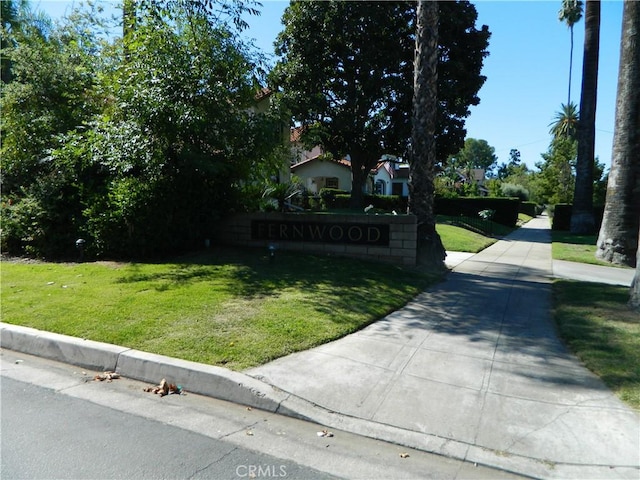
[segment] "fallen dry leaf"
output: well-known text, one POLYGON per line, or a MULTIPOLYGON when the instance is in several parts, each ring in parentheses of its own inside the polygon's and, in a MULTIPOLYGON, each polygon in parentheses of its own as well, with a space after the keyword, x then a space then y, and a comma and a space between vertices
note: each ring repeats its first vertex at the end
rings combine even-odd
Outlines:
POLYGON ((152 386, 143 388, 144 392, 152 393, 160 395, 161 397, 166 395, 173 394, 184 394, 183 390, 181 386, 169 383, 163 378, 158 386, 152 386))
POLYGON ((246 435, 249 436, 254 436, 254 434, 251 430, 247 430, 249 431, 246 431, 246 435))
POLYGON ((105 381, 110 382, 115 379, 119 379, 120 375, 114 372, 108 371, 106 371, 101 374, 98 374, 94 376, 94 380, 97 381, 105 381))
POLYGON ((317 432, 317 436, 322 437, 332 437, 334 436, 333 433, 325 429, 319 432, 317 432))
POLYGON ((409 456, 409 454, 407 453, 400 453, 400 457, 403 458, 408 458, 409 456))

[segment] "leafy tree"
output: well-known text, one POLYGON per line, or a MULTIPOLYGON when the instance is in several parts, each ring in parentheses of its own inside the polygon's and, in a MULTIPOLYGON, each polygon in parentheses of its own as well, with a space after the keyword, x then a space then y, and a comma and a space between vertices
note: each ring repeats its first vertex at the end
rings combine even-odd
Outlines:
POLYGON ((417 7, 414 71, 414 87, 412 117, 412 130, 409 179, 409 195, 408 212, 416 215, 418 224, 417 241, 417 256, 418 264, 433 269, 444 270, 445 250, 436 228, 436 219, 434 211, 434 182, 436 159, 436 114, 438 99, 438 49, 439 15, 437 2, 419 1, 417 7))
POLYGON ((542 155, 544 161, 536 163, 536 167, 540 170, 535 175, 534 189, 536 201, 539 203, 551 205, 559 203, 571 203, 573 199, 574 183, 574 173, 576 152, 577 146, 576 141, 569 138, 561 137, 553 140, 547 152, 542 155))
POLYGON ((51 151, 60 145, 62 134, 77 128, 85 128, 99 108, 99 99, 94 93, 96 73, 90 35, 81 25, 64 25, 54 28, 48 19, 21 8, 20 28, 12 30, 11 47, 4 51, 11 64, 11 78, 2 91, 1 103, 2 113, 0 158, 3 196, 6 201, 3 205, 2 217, 22 226, 3 233, 3 246, 16 253, 25 248, 32 254, 47 255, 73 244, 71 240, 77 233, 77 222, 81 214, 73 181, 74 175, 67 164, 58 164, 51 155, 51 151), (21 214, 36 211, 40 213, 30 218, 21 214), (25 236, 19 232, 33 232, 25 236), (11 232, 16 233, 17 237, 11 237, 11 232))
POLYGON ((90 205, 88 229, 100 254, 122 254, 153 255, 197 246, 210 236, 216 221, 226 210, 237 207, 237 199, 243 182, 264 178, 279 167, 279 158, 274 153, 282 140, 279 117, 253 110, 257 86, 251 54, 234 33, 224 25, 213 24, 203 13, 184 9, 181 16, 174 9, 168 18, 154 7, 146 10, 138 5, 135 29, 128 33, 127 57, 108 84, 109 95, 119 100, 96 130, 94 160, 111 172, 106 195, 90 205))
POLYGON ((511 149, 509 155, 509 163, 503 163, 498 167, 496 176, 500 180, 504 180, 510 177, 525 175, 529 172, 527 165, 521 163, 521 153, 516 149, 511 149))
POLYGON ((472 138, 467 138, 464 143, 464 147, 453 157, 449 161, 455 168, 459 168, 469 172, 473 169, 484 169, 487 175, 490 176, 492 171, 495 167, 497 162, 497 158, 494 147, 490 146, 486 140, 480 140, 472 138))
MULTIPOLYGON (((273 71, 271 82, 279 88, 282 101, 291 113, 294 122, 305 126, 303 140, 309 145, 321 144, 326 151, 338 157, 349 155, 353 171, 352 206, 361 206, 363 183, 382 154, 406 155, 409 147, 416 6, 411 2, 373 2, 305 1, 291 3, 283 17, 285 28, 278 37, 275 50, 282 58, 273 71)), ((486 78, 479 75, 488 42, 489 32, 487 26, 478 31, 474 26, 477 16, 475 9, 469 2, 438 2, 441 13, 439 56, 439 109, 436 121, 437 157, 440 162, 461 148, 464 137, 464 118, 469 115, 468 107, 479 102, 477 93, 486 78)))
MULTIPOLYGON (((624 1, 623 13, 620 62, 619 67, 614 136, 613 142, 611 168, 609 172, 604 215, 597 242, 596 257, 611 263, 632 266, 638 264, 636 257, 638 242, 638 232, 640 221, 640 97, 637 93, 640 89, 640 50, 636 40, 640 27, 640 2, 624 1)), ((637 297, 633 301, 637 306, 639 302, 637 297)), ((635 295, 638 290, 636 280, 635 295)))
POLYGON ((574 199, 571 220, 571 233, 578 234, 593 234, 595 229, 595 222, 593 212, 593 183, 594 161, 595 129, 597 91, 597 81, 599 57, 600 0, 591 0, 587 2, 585 17, 585 37, 579 126, 574 199))
POLYGON ((567 105, 571 105, 571 86, 573 57, 574 35, 573 27, 582 17, 582 12, 583 2, 580 0, 562 0, 562 6, 558 15, 559 20, 566 23, 570 30, 570 54, 569 69, 568 96, 567 105))
POLYGON ((521 201, 528 201, 530 196, 529 192, 523 185, 504 182, 501 185, 501 196, 508 197, 515 197, 520 198, 521 201))
POLYGON ((262 180, 279 167, 278 147, 282 142, 281 121, 272 111, 258 112, 255 108, 257 64, 251 50, 240 42, 236 33, 199 10, 193 15, 190 2, 176 2, 169 16, 156 8, 157 4, 136 2, 135 28, 128 39, 128 59, 124 63, 121 39, 109 44, 97 40, 90 25, 82 23, 90 17, 78 16, 44 34, 30 30, 11 50, 13 80, 2 90, 2 140, 3 224, 9 219, 11 239, 3 233, 3 247, 36 255, 57 256, 66 254, 79 234, 86 237, 89 253, 105 255, 142 256, 182 250, 198 245, 211 234, 217 220, 227 209, 242 207, 241 189, 256 179, 262 180))
POLYGON ((605 203, 607 184, 608 178, 608 174, 609 173, 605 174, 605 170, 606 166, 596 157, 594 160, 593 183, 593 204, 597 206, 603 206, 605 203))

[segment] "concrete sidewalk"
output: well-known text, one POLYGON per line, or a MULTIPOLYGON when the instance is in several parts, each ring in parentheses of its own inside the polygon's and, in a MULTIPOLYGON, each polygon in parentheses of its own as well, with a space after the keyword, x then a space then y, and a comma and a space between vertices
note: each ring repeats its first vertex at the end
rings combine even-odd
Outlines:
POLYGON ((553 274, 555 278, 569 279, 574 280, 624 286, 630 286, 634 277, 635 269, 603 266, 586 264, 559 260, 553 260, 553 274))
POLYGON ((274 361, 245 373, 332 411, 371 422, 373 431, 376 425, 388 425, 410 433, 418 448, 539 478, 640 478, 640 423, 638 414, 623 404, 559 342, 550 317, 552 265, 548 218, 536 218, 502 241, 458 263, 446 281, 416 298, 413 302, 363 330, 335 342, 274 361))
POLYGON ((98 370, 114 370, 130 378, 156 384, 162 377, 182 385, 188 392, 199 393, 315 422, 321 425, 538 478, 593 478, 638 479, 640 475, 640 416, 620 401, 559 342, 550 317, 552 267, 549 221, 542 216, 476 255, 453 255, 447 260, 456 265, 445 281, 419 296, 402 309, 360 331, 335 342, 274 361, 243 373, 119 347, 0 323, 2 347, 98 370))

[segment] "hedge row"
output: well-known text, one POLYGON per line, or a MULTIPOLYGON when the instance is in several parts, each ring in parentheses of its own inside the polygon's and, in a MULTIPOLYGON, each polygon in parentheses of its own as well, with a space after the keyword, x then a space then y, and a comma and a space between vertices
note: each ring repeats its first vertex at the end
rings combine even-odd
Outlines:
MULTIPOLYGON (((572 204, 555 204, 553 211, 552 230, 565 231, 570 231, 572 208, 572 204)), ((604 206, 594 206, 595 231, 599 231, 604 212, 604 206)))
MULTIPOLYGON (((517 198, 473 197, 445 198, 441 197, 436 197, 434 207, 435 215, 478 217, 480 211, 491 210, 495 212, 492 218, 494 222, 510 227, 515 227, 522 202, 517 198)), ((371 205, 375 208, 387 211, 406 212, 407 208, 407 197, 389 195, 385 196, 379 195, 364 195, 364 205, 371 205)), ((320 193, 323 208, 328 210, 335 209, 349 209, 350 193, 335 189, 322 189, 320 193)), ((536 216, 536 204, 528 201, 525 213, 536 216)))
MULTIPOLYGON (((364 194, 364 202, 365 206, 372 205, 376 209, 384 210, 389 212, 394 211, 401 213, 407 212, 407 198, 396 195, 374 195, 364 194)), ((326 209, 348 209, 350 204, 350 193, 339 190, 325 188, 320 191, 320 195, 322 200, 322 206, 326 209)))
POLYGON ((440 215, 478 217, 480 211, 491 210, 495 212, 492 218, 494 222, 510 227, 515 227, 518 219, 518 215, 520 207, 520 200, 516 198, 482 197, 468 197, 450 198, 436 197, 434 207, 436 214, 440 215))
POLYGON ((534 202, 520 202, 519 212, 530 216, 533 217, 537 216, 540 211, 540 207, 534 202))

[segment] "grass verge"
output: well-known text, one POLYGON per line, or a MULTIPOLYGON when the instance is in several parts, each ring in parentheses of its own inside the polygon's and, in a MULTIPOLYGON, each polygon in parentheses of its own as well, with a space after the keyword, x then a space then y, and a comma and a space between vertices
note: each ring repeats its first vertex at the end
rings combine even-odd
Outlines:
POLYGON ((553 285, 554 303, 554 317, 561 335, 571 350, 625 402, 635 409, 640 410, 640 324, 637 313, 632 312, 627 306, 629 295, 629 288, 590 283, 567 281, 555 281, 553 285))
POLYGON ((261 250, 220 248, 181 258, 169 263, 139 264, 101 262, 77 264, 2 261, 2 318, 4 322, 110 343, 154 353, 240 370, 264 363, 284 355, 316 346, 355 331, 399 308, 438 279, 432 275, 387 265, 347 259, 279 252, 273 261, 261 250))
POLYGON ((552 253, 553 259, 598 265, 625 268, 630 267, 621 266, 602 261, 595 257, 597 237, 596 235, 574 235, 565 231, 552 231, 552 253))
POLYGON ((496 239, 479 234, 461 227, 447 224, 437 224, 436 229, 441 238, 446 250, 463 252, 476 253, 496 242, 496 239))

